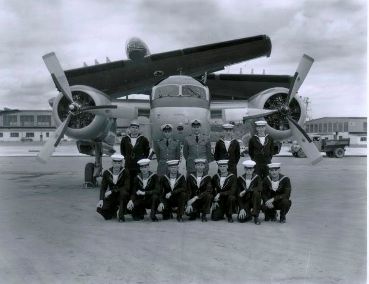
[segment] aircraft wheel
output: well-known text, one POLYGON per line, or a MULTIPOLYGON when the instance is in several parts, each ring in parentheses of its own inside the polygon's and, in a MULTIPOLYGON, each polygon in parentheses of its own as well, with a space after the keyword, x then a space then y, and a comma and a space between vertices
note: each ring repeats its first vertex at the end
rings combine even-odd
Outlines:
POLYGON ((93 187, 97 185, 97 182, 95 177, 94 176, 94 167, 95 169, 94 163, 87 163, 85 167, 85 187, 93 187))
POLYGON ((303 151, 302 149, 299 149, 297 153, 297 156, 300 158, 305 158, 306 156, 303 151))
POLYGON ((334 154, 336 158, 343 158, 344 156, 344 152, 345 152, 343 148, 337 148, 336 150, 335 148, 334 154))

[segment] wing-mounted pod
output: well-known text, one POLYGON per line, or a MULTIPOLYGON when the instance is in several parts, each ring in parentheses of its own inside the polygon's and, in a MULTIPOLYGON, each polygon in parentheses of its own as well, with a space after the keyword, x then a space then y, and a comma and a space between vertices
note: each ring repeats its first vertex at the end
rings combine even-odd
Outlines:
POLYGON ((128 40, 126 44, 126 54, 129 59, 134 60, 139 60, 144 58, 145 57, 150 55, 150 52, 148 47, 145 42, 143 42, 140 38, 134 37, 128 40))

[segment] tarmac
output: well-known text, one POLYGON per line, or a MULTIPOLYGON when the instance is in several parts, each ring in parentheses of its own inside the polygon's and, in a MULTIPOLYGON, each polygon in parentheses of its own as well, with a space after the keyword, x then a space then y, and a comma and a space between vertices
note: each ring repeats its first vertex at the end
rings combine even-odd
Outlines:
MULTIPOLYGON (((152 223, 147 216, 144 221, 134 222, 129 216, 124 224, 115 220, 105 221, 95 212, 99 189, 83 189, 84 165, 94 159, 90 157, 51 157, 47 164, 39 164, 34 157, 10 157, 0 156, 0 283, 249 283, 366 283, 367 253, 366 249, 367 161, 366 157, 346 157, 342 159, 326 158, 318 165, 310 166, 305 158, 274 157, 273 161, 282 162, 282 172, 290 177, 292 182, 292 206, 285 224, 263 221, 260 226, 250 223, 228 223, 224 220, 203 223, 199 220, 181 223, 171 220, 152 223)), ((104 156, 104 167, 109 167, 110 161, 104 156)), ((216 172, 215 164, 211 164, 210 175, 216 172)), ((155 169, 155 161, 151 166, 155 169)))

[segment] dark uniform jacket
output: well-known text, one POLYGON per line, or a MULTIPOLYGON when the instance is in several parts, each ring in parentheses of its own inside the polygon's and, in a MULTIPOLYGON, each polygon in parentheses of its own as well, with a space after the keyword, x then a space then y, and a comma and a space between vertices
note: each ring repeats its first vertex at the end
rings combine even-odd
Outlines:
POLYGON ((112 173, 114 169, 110 168, 109 169, 104 171, 101 183, 100 194, 100 200, 104 200, 105 193, 107 190, 111 190, 113 192, 120 192, 121 190, 129 192, 130 185, 129 184, 129 173, 127 169, 123 168, 121 168, 118 175, 116 180, 114 180, 114 177, 112 173))
POLYGON ((136 141, 136 143, 134 147, 133 147, 131 143, 131 139, 129 135, 126 136, 122 138, 120 147, 121 153, 125 158, 125 166, 130 170, 134 170, 138 171, 139 170, 139 166, 137 163, 138 160, 143 159, 148 157, 150 150, 149 142, 147 138, 143 136, 139 135, 136 141))
MULTIPOLYGON (((261 178, 256 174, 253 174, 251 180, 249 187, 247 189, 246 182, 246 174, 243 175, 238 177, 237 182, 238 186, 238 190, 237 194, 240 199, 239 195, 242 191, 246 190, 246 194, 243 197, 243 199, 247 199, 245 200, 251 199, 253 191, 254 192, 261 193, 263 186, 261 178)), ((240 209, 246 209, 244 202, 240 202, 240 209)))
POLYGON ((189 198, 192 198, 197 195, 200 200, 204 195, 208 194, 212 194, 213 190, 212 185, 212 180, 210 176, 208 175, 204 175, 201 180, 200 185, 200 187, 197 186, 197 180, 196 175, 192 174, 188 177, 187 184, 187 189, 189 198))
POLYGON ((177 176, 173 191, 170 185, 170 177, 167 175, 162 176, 160 180, 160 188, 161 192, 160 196, 161 201, 165 201, 165 195, 170 192, 172 193, 172 196, 182 192, 186 193, 187 191, 186 181, 185 177, 181 174, 177 174, 177 176))
POLYGON ((264 202, 264 203, 268 200, 274 197, 274 201, 277 201, 283 199, 287 199, 287 201, 290 197, 291 190, 291 186, 290 179, 286 176, 285 176, 281 174, 279 176, 279 185, 277 190, 275 191, 273 190, 270 176, 267 176, 263 181, 263 185, 262 198, 264 202))
POLYGON ((216 161, 221 160, 229 160, 228 165, 229 167, 229 171, 231 168, 232 172, 236 170, 240 157, 240 147, 239 142, 235 139, 232 140, 227 151, 224 140, 221 139, 216 142, 214 154, 214 158, 216 161))
MULTIPOLYGON (((186 164, 187 174, 193 173, 196 171, 194 161, 195 159, 202 158, 207 159, 208 163, 214 160, 213 156, 211 152, 211 147, 210 140, 208 136, 200 133, 198 136, 198 142, 196 142, 196 135, 192 134, 187 137, 184 142, 183 153, 186 160, 186 164)), ((208 164, 206 164, 205 172, 209 171, 208 170, 208 164)))
POLYGON ((218 174, 214 175, 212 179, 212 182, 214 190, 214 196, 220 193, 220 197, 233 195, 234 197, 237 191, 237 178, 234 174, 230 173, 226 178, 222 188, 220 182, 220 175, 218 174))
POLYGON ((155 194, 159 195, 160 191, 159 184, 159 178, 157 174, 153 173, 150 172, 149 175, 145 189, 143 186, 143 182, 142 175, 141 173, 137 175, 134 179, 133 184, 133 191, 131 195, 131 199, 133 202, 137 199, 142 199, 146 197, 150 197, 155 194), (144 191, 146 195, 135 195, 138 190, 144 191))
POLYGON ((270 163, 273 156, 274 150, 273 140, 271 136, 267 135, 265 137, 265 141, 264 145, 262 145, 257 135, 254 135, 249 141, 249 152, 250 158, 256 162, 257 163, 268 164, 270 163))
POLYGON ((167 139, 163 138, 154 142, 154 150, 157 157, 158 164, 157 173, 157 174, 161 176, 166 174, 167 172, 167 166, 166 162, 170 160, 180 160, 180 144, 178 140, 172 139, 168 139, 168 146, 167 145, 167 139))

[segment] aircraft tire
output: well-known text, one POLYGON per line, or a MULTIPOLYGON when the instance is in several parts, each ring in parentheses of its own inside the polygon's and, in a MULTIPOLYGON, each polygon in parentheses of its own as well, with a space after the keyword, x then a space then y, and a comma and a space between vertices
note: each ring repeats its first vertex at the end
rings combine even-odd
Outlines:
POLYGON ((94 178, 94 163, 87 163, 85 167, 85 184, 97 185, 96 184, 96 178, 94 178))

